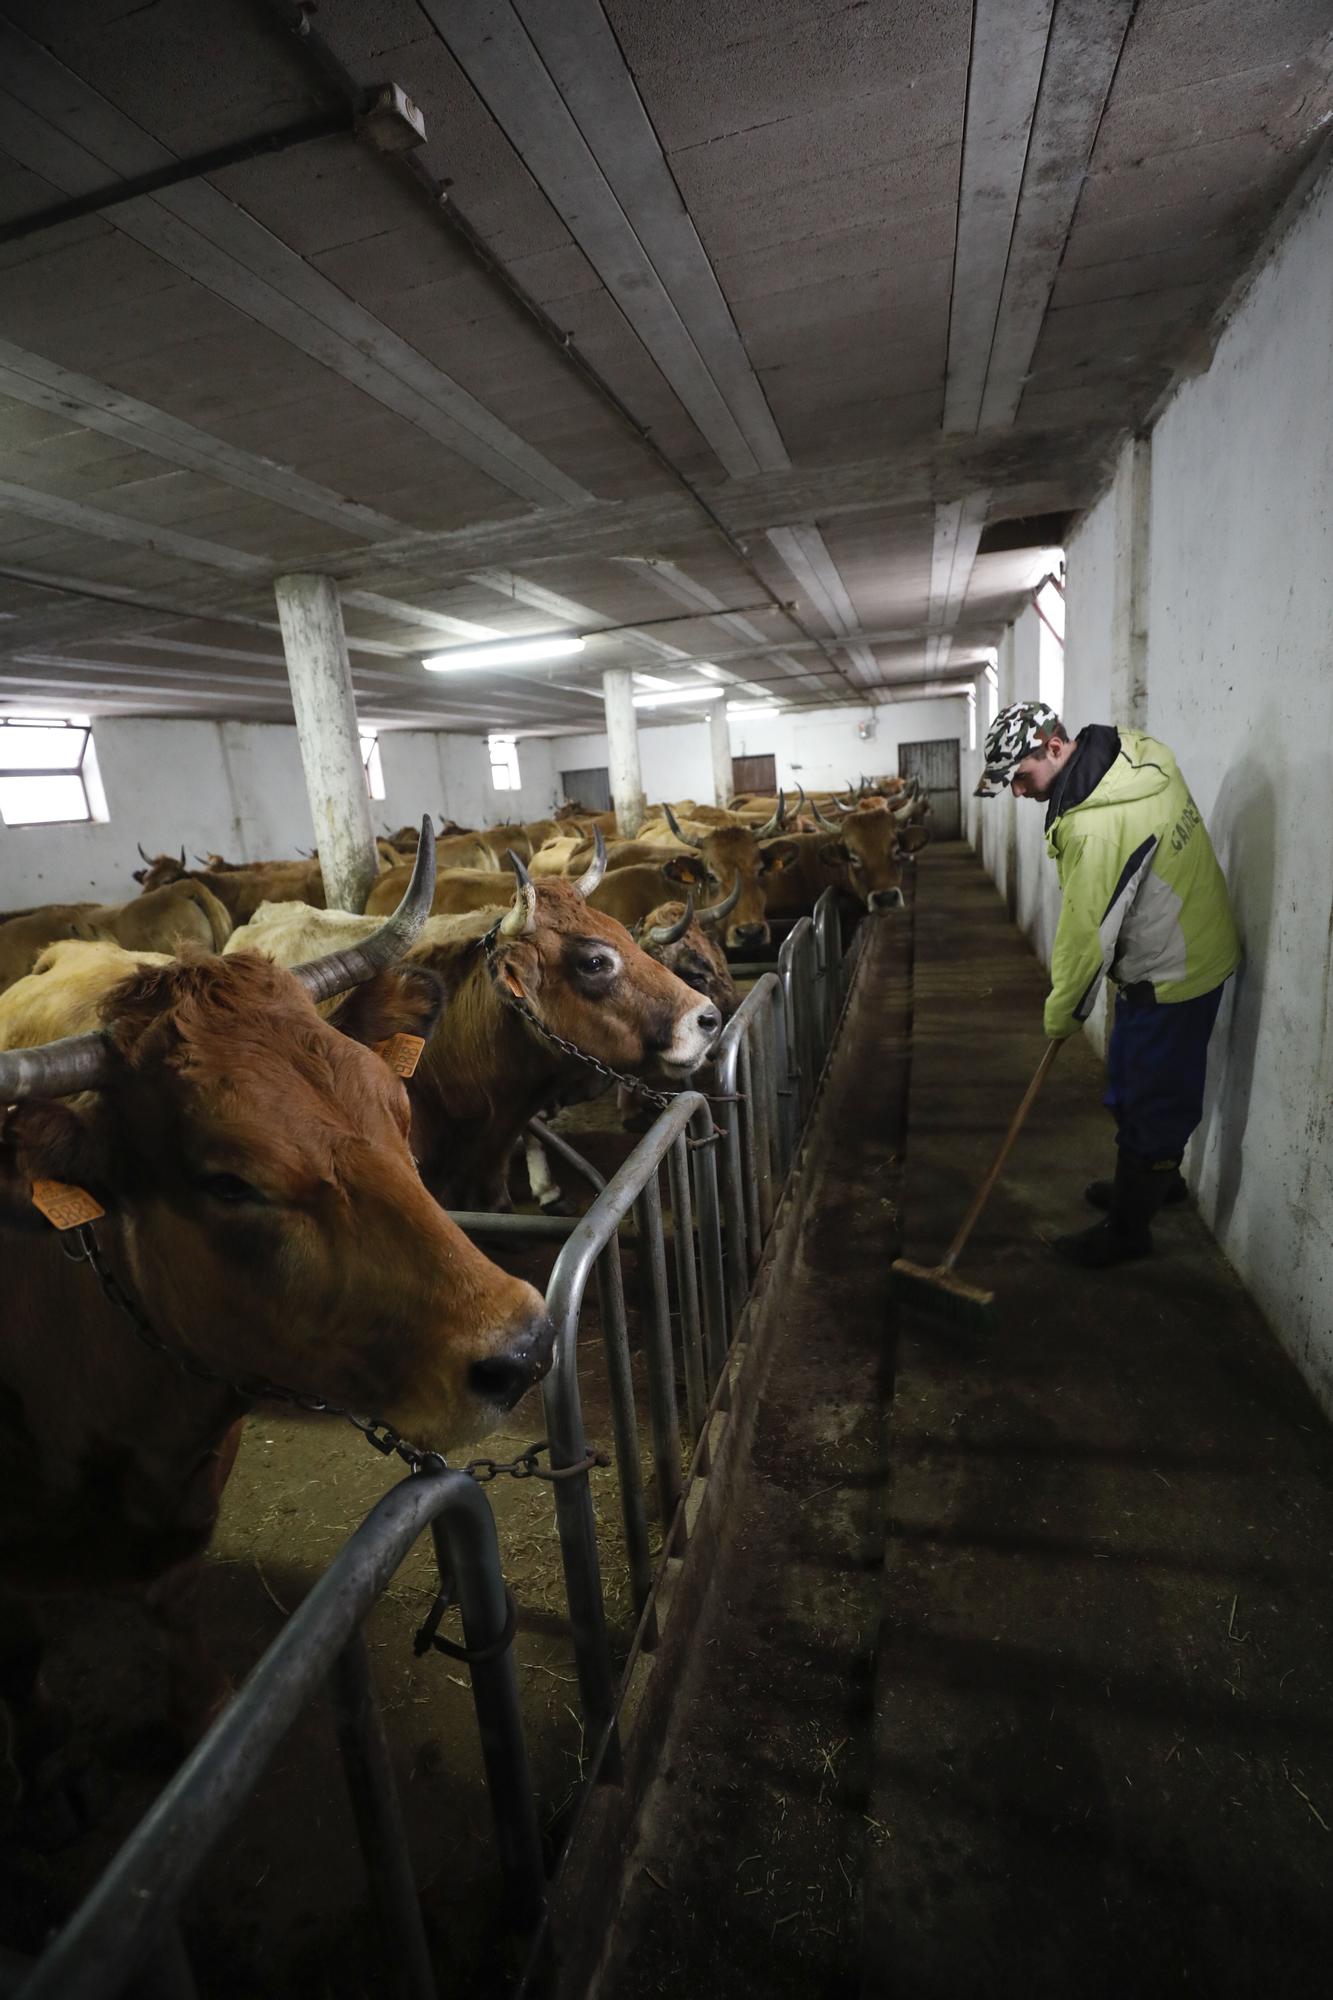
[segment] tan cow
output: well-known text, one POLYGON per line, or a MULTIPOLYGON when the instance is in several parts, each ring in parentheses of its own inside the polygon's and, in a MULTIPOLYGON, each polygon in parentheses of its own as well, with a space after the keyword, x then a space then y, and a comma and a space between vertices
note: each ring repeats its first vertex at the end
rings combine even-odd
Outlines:
POLYGON ((173 952, 191 943, 218 952, 230 934, 233 925, 225 907, 204 885, 193 880, 183 880, 149 892, 123 905, 54 905, 0 926, 0 992, 30 971, 38 954, 50 943, 68 938, 116 943, 128 950, 173 952))
MULTIPOLYGON (((626 929, 594 908, 597 868, 581 881, 532 881, 519 862, 517 889, 507 907, 434 920, 408 959, 441 979, 448 997, 410 1086, 414 1145, 425 1180, 449 1207, 507 1207, 506 1175, 511 1152, 530 1118, 596 1074, 587 1063, 545 1038, 543 1027, 603 1065, 636 1075, 660 1069, 681 1080, 699 1065, 721 1022, 715 1008, 639 949, 626 929)), ((309 938, 273 924, 252 929, 254 947, 287 962, 309 949, 309 938)), ((352 945, 362 936, 369 920, 348 916, 339 935, 352 945)))
MULTIPOLYGON (((20 1046, 36 1018, 21 986, 0 1001, 0 1209, 6 1288, 0 1343, 0 1686, 12 1714, 36 1698, 40 1645, 30 1600, 95 1587, 146 1589, 175 1642, 170 1685, 173 1716, 184 1730, 199 1726, 220 1690, 189 1617, 193 1564, 208 1541, 240 1418, 258 1382, 271 1382, 387 1422, 418 1445, 441 1450, 485 1434, 549 1366, 553 1334, 538 1293, 500 1270, 448 1220, 420 1182, 408 1143, 410 1116, 404 1086, 370 1046, 399 1031, 429 1033, 442 1001, 438 980, 397 963, 429 904, 429 848, 410 902, 356 950, 289 973, 255 954, 115 965, 98 945, 103 984, 97 1029, 41 1047, 20 1046), (202 1380, 150 1348, 32 1204, 39 1181, 86 1189, 106 1213, 94 1225, 99 1254, 154 1335, 205 1373, 202 1380), (347 993, 332 1022, 320 1019, 315 1000, 347 993)), ((87 1022, 90 992, 84 981, 62 1027, 87 1022)), ((26 980, 51 1004, 55 973, 26 980)))

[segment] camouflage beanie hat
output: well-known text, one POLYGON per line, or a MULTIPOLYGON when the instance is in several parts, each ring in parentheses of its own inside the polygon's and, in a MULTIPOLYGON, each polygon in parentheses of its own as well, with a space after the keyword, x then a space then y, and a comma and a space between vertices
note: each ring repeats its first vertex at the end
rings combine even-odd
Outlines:
POLYGON ((1011 704, 997 715, 987 734, 984 749, 985 767, 975 795, 981 797, 993 796, 1007 787, 1018 765, 1028 756, 1041 749, 1043 742, 1061 726, 1059 716, 1051 706, 1037 699, 1011 704))

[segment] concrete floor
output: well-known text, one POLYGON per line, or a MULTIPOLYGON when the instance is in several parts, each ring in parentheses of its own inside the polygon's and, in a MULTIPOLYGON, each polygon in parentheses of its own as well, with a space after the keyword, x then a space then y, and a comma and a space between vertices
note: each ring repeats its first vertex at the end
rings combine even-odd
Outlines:
POLYGON ((754 1471, 715 1588, 661 1780, 651 1794, 601 1995, 626 2000, 704 1977, 731 1995, 1057 1996, 1326 1994, 1333 1939, 1333 1580, 1333 1438, 1297 1376, 1191 1208, 1160 1221, 1155 1259, 1095 1278, 1056 1264, 1045 1239, 1085 1217, 1081 1187, 1112 1158, 1097 1059, 1082 1042, 1064 1049, 966 1261, 972 1277, 1000 1294, 1000 1326, 983 1334, 885 1309, 900 1140, 898 1004, 912 963, 905 1236, 914 1257, 940 1253, 1040 1054, 1043 975, 975 861, 959 846, 924 859, 912 931, 880 926, 811 1144, 811 1170, 826 1178, 757 1437, 754 1471), (882 1547, 868 1552, 866 1514, 888 1495, 882 1547), (864 1622, 873 1593, 878 1629, 872 1680, 864 1622))

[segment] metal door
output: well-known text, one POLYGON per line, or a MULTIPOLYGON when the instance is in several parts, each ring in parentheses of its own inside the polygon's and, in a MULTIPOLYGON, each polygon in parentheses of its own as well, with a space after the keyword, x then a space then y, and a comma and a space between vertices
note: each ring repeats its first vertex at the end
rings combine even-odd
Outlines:
POLYGON ((591 767, 586 769, 561 772, 561 785, 564 799, 569 802, 576 802, 591 814, 611 810, 608 767, 591 767))
POLYGON ((733 757, 732 762, 733 796, 742 793, 755 793, 766 796, 775 795, 777 788, 775 754, 742 757, 733 757))
POLYGON ((958 739, 949 738, 899 745, 899 772, 904 778, 918 777, 932 807, 931 832, 936 839, 958 839, 961 833, 960 768, 958 739))

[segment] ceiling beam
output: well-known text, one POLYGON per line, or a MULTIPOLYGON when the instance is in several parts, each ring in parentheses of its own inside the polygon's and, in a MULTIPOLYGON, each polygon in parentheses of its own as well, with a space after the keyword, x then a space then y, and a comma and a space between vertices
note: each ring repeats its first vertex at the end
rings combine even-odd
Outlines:
MULTIPOLYGON (((120 204, 107 217, 114 227, 468 461, 505 488, 540 505, 587 501, 587 491, 490 413, 481 403, 208 182, 200 180, 120 204)), ((21 30, 0 19, 0 73, 6 77, 5 147, 19 163, 69 195, 85 194, 105 186, 109 173, 128 177, 171 165, 175 155, 21 30)))
POLYGON ((421 0, 421 5, 495 120, 585 255, 696 426, 730 474, 785 467, 789 462, 773 416, 605 13, 598 0, 421 0))

